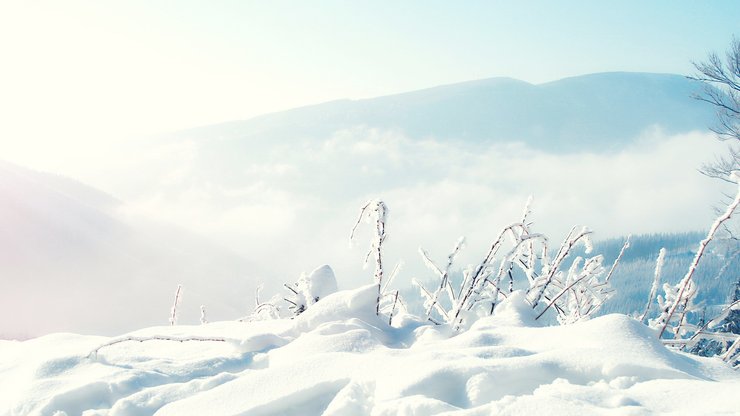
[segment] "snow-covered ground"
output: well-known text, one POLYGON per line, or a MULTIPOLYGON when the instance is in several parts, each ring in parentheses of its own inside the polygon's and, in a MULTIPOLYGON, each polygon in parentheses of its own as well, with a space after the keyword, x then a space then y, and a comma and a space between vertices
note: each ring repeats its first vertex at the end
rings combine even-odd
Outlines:
POLYGON ((95 349, 118 338, 112 338, 59 333, 22 342, 0 341, 0 414, 5 415, 319 415, 418 415, 441 414, 487 415, 491 414, 542 415, 608 414, 619 415, 674 414, 738 415, 739 411, 740 374, 717 359, 700 358, 666 349, 652 330, 625 315, 609 315, 566 326, 544 327, 533 319, 533 312, 520 292, 514 292, 497 309, 494 316, 479 319, 467 330, 455 335, 448 326, 427 324, 407 315, 398 315, 389 327, 386 319, 375 316, 376 285, 370 285, 353 290, 334 293, 318 301, 295 319, 246 322, 215 322, 202 325, 146 328, 123 336, 203 337, 216 341, 126 341, 95 349))

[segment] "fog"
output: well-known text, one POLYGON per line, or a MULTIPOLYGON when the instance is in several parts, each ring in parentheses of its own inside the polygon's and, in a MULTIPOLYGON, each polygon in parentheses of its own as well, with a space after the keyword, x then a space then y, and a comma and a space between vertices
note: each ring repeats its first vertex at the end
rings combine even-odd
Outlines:
POLYGON ((712 205, 720 202, 723 183, 701 175, 696 169, 722 151, 724 146, 708 133, 668 135, 653 127, 618 152, 554 154, 533 149, 522 143, 486 144, 408 138, 400 131, 360 128, 339 131, 322 140, 296 140, 284 143, 253 144, 232 157, 238 162, 213 160, 212 143, 165 140, 127 149, 73 172, 79 183, 62 177, 13 168, 4 171, 3 258, 3 269, 12 289, 2 291, 3 316, 15 316, 0 329, 7 336, 31 336, 58 330, 113 333, 145 325, 165 324, 176 285, 184 284, 182 323, 197 323, 199 305, 207 304, 213 319, 236 319, 252 311, 255 285, 265 283, 263 299, 281 291, 280 286, 324 263, 334 267, 341 288, 371 280, 372 271, 361 268, 371 231, 361 226, 353 248, 347 239, 361 207, 369 198, 382 198, 390 208, 387 227, 386 264, 405 263, 395 286, 409 286, 411 278, 429 278, 416 250, 423 246, 435 259, 443 259, 458 237, 465 236, 468 242, 458 264, 477 262, 501 228, 519 219, 526 200, 532 195, 534 228, 558 242, 573 225, 589 225, 597 239, 636 233, 671 232, 706 229, 713 219, 712 205), (23 247, 23 257, 10 249, 23 247), (92 182, 98 190, 83 185, 92 182))
MULTIPOLYGON (((127 208, 131 213, 170 222, 212 238, 252 259, 258 259, 264 269, 289 278, 322 262, 334 264, 347 285, 364 278, 354 267, 363 254, 348 249, 347 236, 360 207, 368 198, 382 198, 390 207, 388 252, 416 263, 415 249, 422 245, 442 256, 460 234, 469 237, 471 254, 478 255, 499 228, 517 220, 528 196, 533 195, 536 227, 558 238, 574 224, 588 225, 601 238, 637 233, 664 232, 705 229, 713 219, 712 204, 720 201, 721 183, 698 174, 697 169, 724 148, 710 134, 692 133, 667 137, 656 130, 645 132, 635 145, 613 154, 580 153, 556 155, 533 150, 522 144, 487 146, 409 139, 397 132, 366 129, 339 132, 326 140, 265 153, 245 154, 240 174, 218 183, 218 167, 198 166, 193 153, 174 153, 168 169, 156 175, 160 188, 138 195, 131 194, 127 208)), ((190 152, 199 152, 194 144, 190 152)))

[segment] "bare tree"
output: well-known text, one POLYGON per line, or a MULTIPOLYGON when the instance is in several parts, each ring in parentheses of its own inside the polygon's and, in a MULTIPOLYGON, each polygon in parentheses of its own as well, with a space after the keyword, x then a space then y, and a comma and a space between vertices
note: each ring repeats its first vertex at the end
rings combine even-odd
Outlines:
POLYGON ((721 56, 713 52, 709 54, 706 61, 693 63, 697 74, 691 78, 705 83, 705 90, 694 98, 711 104, 715 107, 717 114, 717 123, 712 129, 720 140, 724 140, 729 142, 728 154, 719 157, 713 162, 705 164, 701 170, 703 174, 726 181, 732 181, 729 177, 732 170, 740 170, 740 39, 733 37, 730 48, 726 52, 723 60, 721 56))

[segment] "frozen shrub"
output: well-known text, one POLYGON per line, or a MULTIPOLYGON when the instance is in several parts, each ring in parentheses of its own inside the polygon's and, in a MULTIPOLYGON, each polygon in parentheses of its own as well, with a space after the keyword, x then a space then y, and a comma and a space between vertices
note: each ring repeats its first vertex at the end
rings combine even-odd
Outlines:
POLYGON ((292 293, 284 300, 291 304, 289 307, 292 310, 294 315, 299 315, 312 305, 328 295, 337 291, 337 282, 333 271, 329 265, 324 265, 317 268, 308 274, 302 274, 298 280, 292 285, 284 286, 292 293))
MULTIPOLYGON (((533 308, 540 308, 537 319, 552 308, 557 314, 558 321, 563 325, 591 317, 610 296, 609 279, 621 256, 615 262, 606 278, 602 279, 605 269, 602 265, 603 257, 599 255, 587 258, 576 257, 567 269, 563 270, 566 261, 577 244, 585 244, 587 253, 591 252, 590 231, 585 227, 573 227, 553 257, 549 254, 547 237, 531 231, 528 218, 531 213, 531 197, 525 207, 521 221, 504 228, 493 242, 481 262, 463 270, 463 279, 458 287, 454 287, 449 276, 453 261, 465 243, 461 238, 448 256, 445 267, 439 267, 424 250, 419 250, 424 263, 441 281, 432 292, 417 281, 413 281, 424 298, 425 318, 433 322, 451 324, 456 331, 466 327, 478 316, 493 313, 497 304, 514 290, 515 275, 526 276, 527 300, 533 308)), ((630 244, 625 243, 622 253, 630 244)))

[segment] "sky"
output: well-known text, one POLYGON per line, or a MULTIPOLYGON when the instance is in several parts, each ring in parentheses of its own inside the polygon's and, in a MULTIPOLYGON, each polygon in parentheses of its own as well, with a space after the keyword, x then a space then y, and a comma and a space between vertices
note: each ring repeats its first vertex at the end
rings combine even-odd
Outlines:
POLYGON ((375 1, 213 1, 0 1, 0 113, 0 150, 1 158, 44 169, 64 171, 71 164, 94 165, 103 151, 111 152, 117 143, 139 140, 163 132, 225 121, 341 98, 365 98, 486 77, 505 76, 536 83, 600 71, 631 71, 691 73, 691 60, 702 60, 710 50, 723 51, 739 27, 740 3, 733 1, 618 1, 509 2, 493 1, 448 2, 440 1, 379 2, 375 1))

